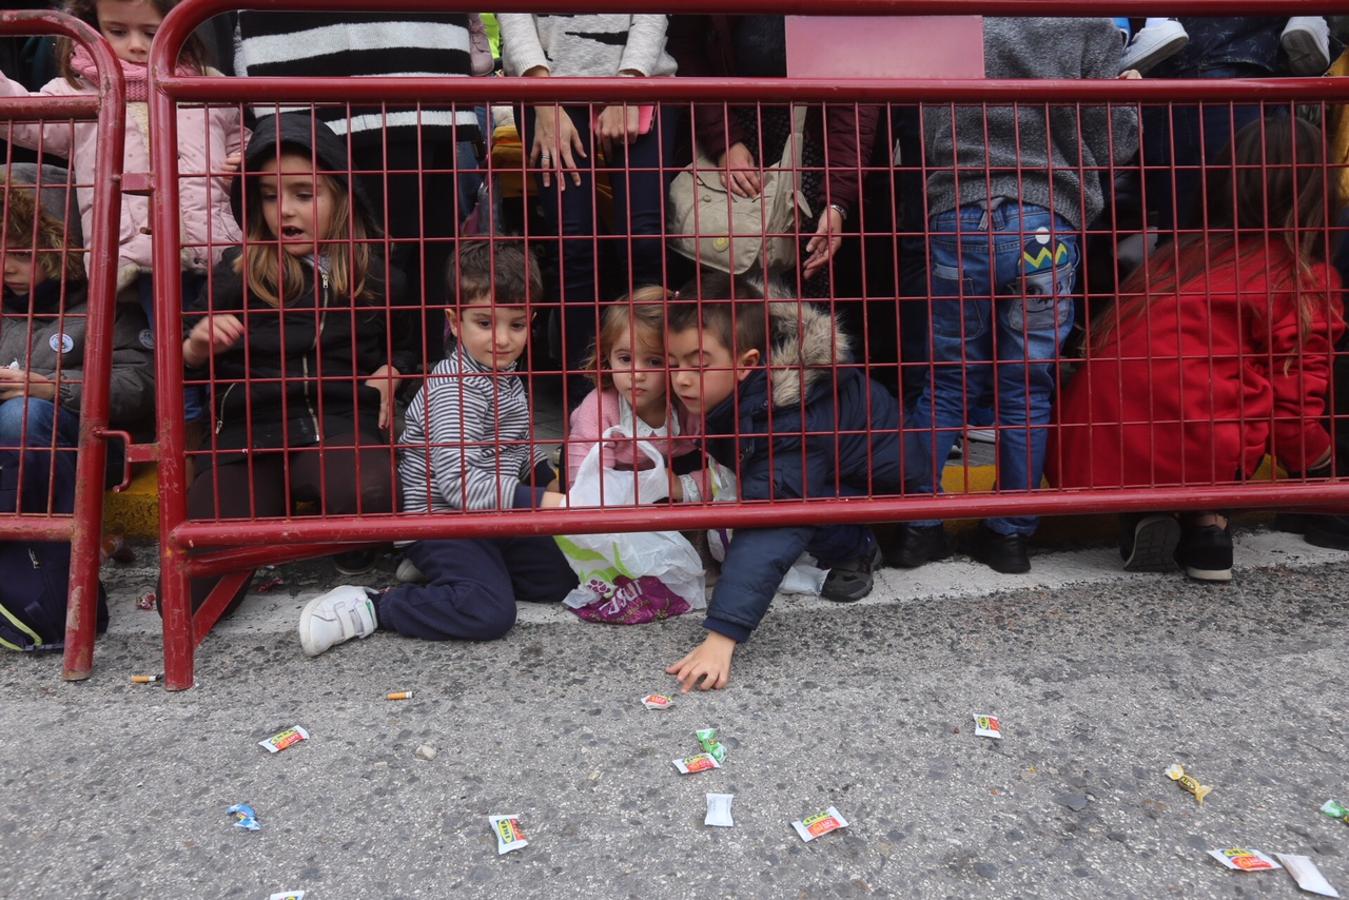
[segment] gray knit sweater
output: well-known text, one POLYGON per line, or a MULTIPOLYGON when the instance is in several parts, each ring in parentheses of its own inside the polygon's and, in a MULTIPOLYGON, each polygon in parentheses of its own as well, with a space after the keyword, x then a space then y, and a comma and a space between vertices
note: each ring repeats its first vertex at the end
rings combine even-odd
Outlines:
MULTIPOLYGON (((1102 179, 1111 177, 1104 169, 1113 163, 1126 164, 1137 150, 1137 116, 1133 106, 1082 106, 1080 118, 1076 106, 1025 104, 1015 111, 1010 105, 992 106, 985 108, 963 105, 957 108, 954 141, 958 146, 958 167, 952 171, 951 106, 937 104, 923 109, 923 128, 928 166, 940 168, 928 176, 929 215, 1002 196, 1052 209, 1079 229, 1089 226, 1104 208, 1102 179)), ((1112 79, 1117 78, 1123 49, 1119 31, 1109 18, 989 18, 985 20, 986 76, 992 79, 1112 79)))
POLYGON ((665 50, 667 21, 666 15, 630 15, 608 14, 565 15, 498 14, 501 32, 503 63, 507 74, 519 75, 536 66, 547 66, 552 76, 613 76, 624 70, 632 70, 647 76, 670 76, 676 73, 676 62, 665 50))

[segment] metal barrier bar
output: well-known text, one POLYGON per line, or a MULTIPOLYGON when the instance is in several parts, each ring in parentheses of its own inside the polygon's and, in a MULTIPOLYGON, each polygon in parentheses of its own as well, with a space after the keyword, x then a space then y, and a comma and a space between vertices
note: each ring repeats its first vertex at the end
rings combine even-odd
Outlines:
POLYGON ((116 278, 116 246, 120 223, 120 186, 124 140, 125 90, 121 66, 97 32, 71 16, 51 11, 0 11, 0 35, 52 35, 68 38, 91 54, 98 69, 97 97, 31 97, 0 100, 0 115, 9 120, 54 118, 63 121, 98 120, 97 171, 105 176, 89 188, 93 191, 92 232, 83 236, 90 251, 88 272, 89 298, 73 516, 38 520, 26 515, 0 522, 0 534, 31 539, 70 540, 71 560, 63 674, 65 680, 83 680, 91 674, 97 614, 106 445, 101 433, 107 428, 116 278))
MULTIPOLYGON (((214 515, 189 519, 184 464, 189 454, 178 396, 184 383, 180 299, 176 284, 156 281, 159 333, 158 376, 161 404, 161 519, 166 686, 173 691, 191 686, 193 650, 228 604, 230 593, 247 583, 247 571, 260 563, 315 555, 366 541, 591 533, 626 531, 858 523, 995 516, 1294 506, 1307 509, 1343 508, 1349 501, 1349 483, 1306 476, 1250 484, 1235 476, 1182 477, 1176 485, 1154 477, 1147 486, 987 492, 940 496, 935 490, 898 496, 867 483, 859 495, 802 501, 790 498, 654 508, 603 504, 603 515, 578 516, 574 510, 513 510, 334 514, 322 508, 313 517, 297 513, 288 492, 280 513, 258 514, 254 467, 261 454, 246 446, 248 487, 253 499, 248 518, 230 519, 219 513, 219 482, 214 515), (189 600, 189 578, 226 576, 194 615, 189 600)), ((457 109, 474 101, 575 105, 593 113, 600 103, 665 104, 682 113, 701 103, 753 105, 761 121, 766 107, 815 102, 854 108, 867 103, 914 108, 920 115, 950 105, 984 106, 989 107, 1053 107, 1090 106, 1138 111, 1164 104, 1198 103, 1287 106, 1297 103, 1349 103, 1349 80, 1320 78, 1194 81, 1023 81, 864 79, 841 83, 826 79, 723 79, 688 77, 651 79, 457 79, 369 77, 340 79, 255 78, 232 80, 174 76, 171 63, 191 29, 213 13, 241 7, 230 0, 187 0, 166 18, 152 58, 152 101, 156 123, 154 158, 159 181, 154 190, 156 268, 174 265, 181 252, 176 110, 181 103, 223 106, 295 104, 377 108, 387 117, 393 110, 421 115, 429 106, 457 109)), ((988 2, 807 2, 775 4, 745 0, 733 12, 773 11, 842 15, 929 15, 933 14, 1062 15, 1080 12, 1080 5, 1052 0, 992 0, 988 2)), ((340 477, 328 469, 333 455, 354 451, 356 480, 360 482, 362 448, 381 449, 392 459, 415 449, 391 437, 383 444, 330 442, 318 426, 324 404, 320 389, 315 427, 320 461, 320 483, 340 477)), ((1130 12, 1230 13, 1286 7, 1305 13, 1305 5, 1192 0, 1181 4, 1127 3, 1130 12)), ((892 297, 841 297, 831 289, 820 302, 832 311, 839 302, 892 303, 897 313, 902 300, 934 305, 930 280, 925 297, 892 297)), ((253 428, 252 391, 298 379, 284 374, 244 377, 245 417, 253 428)), ((315 338, 315 371, 304 370, 305 385, 347 382, 354 389, 361 375, 324 374, 315 338)), ((920 232, 859 227, 858 237, 929 239, 925 200, 920 232)), ((440 238, 386 236, 366 243, 387 253, 402 243, 424 252, 440 238)), ((899 170, 929 176, 931 165, 883 166, 864 161, 855 166, 858 176, 890 171, 892 189, 899 170)), ((523 161, 508 174, 521 176, 526 206, 539 198, 531 185, 540 169, 523 161)), ((1118 240, 1128 229, 1112 221, 1099 226, 1085 221, 1079 229, 1084 239, 1102 233, 1118 240)), ((296 1, 295 8, 366 11, 369 3, 353 0, 323 4, 296 1)), ((409 0, 399 10, 452 12, 461 5, 409 0)), ((864 357, 845 365, 835 357, 830 367, 836 384, 842 369, 882 370, 864 357)), ((1085 177, 1115 176, 1126 168, 1108 160, 1080 173, 1085 177)), ((420 155, 415 165, 385 168, 384 177, 428 174, 420 155)), ((535 2, 522 12, 574 11, 575 3, 535 2)), ((568 327, 561 300, 532 303, 533 308, 559 312, 564 344, 568 327)), ((340 298, 328 315, 356 317, 355 296, 340 298)), ((593 374, 564 361, 558 369, 534 368, 532 374, 593 374)), ((365 171, 350 162, 331 171, 349 183, 365 171)), ((388 296, 371 308, 388 323, 397 310, 388 296)), ((225 451, 209 438, 198 459, 216 461, 225 451)), ((1057 371, 1075 362, 1057 349, 1045 362, 1057 371)), ((728 12, 726 6, 696 3, 680 12, 728 12)), ((584 4, 599 11, 630 11, 623 3, 584 4)), ((596 258, 609 238, 585 235, 596 258)), ((296 449, 283 437, 281 447, 262 447, 265 452, 289 454, 296 449)), ((424 314, 433 304, 425 285, 417 313, 424 314)), ((531 424, 527 445, 548 443, 531 424)), ((282 485, 289 486, 293 463, 285 456, 282 485)), ((800 440, 830 436, 801 426, 800 440)), ((932 378, 937 365, 917 363, 919 373, 932 378)), ((1317 9, 1349 10, 1349 3, 1323 3, 1317 9)), ((1086 301, 1098 296, 1085 287, 1072 293, 1086 301)), ((276 301, 276 318, 285 329, 284 303, 276 301)), ((1141 180, 1150 170, 1146 161, 1134 167, 1141 180)), ((273 9, 273 5, 254 1, 243 9, 273 9)), ((912 362, 885 364, 899 374, 912 362)), ((541 239, 561 245, 565 237, 548 234, 541 239)), ((783 238, 802 238, 800 223, 783 238)), ((1209 427, 1229 424, 1210 414, 1209 427)), ((896 136, 887 124, 882 133, 892 143, 896 136)), ((507 174, 486 164, 487 176, 507 174)), ((437 359, 420 360, 428 373, 437 359)), ((525 239, 540 239, 525 224, 525 239)), ((344 237, 345 247, 357 247, 358 240, 344 237)), ((808 168, 799 160, 792 165, 798 173, 808 168)), ((766 437, 737 432, 736 439, 766 437)), ((1027 423, 1026 431, 1051 427, 1027 423)), ((214 375, 199 383, 214 387, 214 375)), ((657 170, 674 171, 665 160, 657 170)), ((673 236, 662 227, 660 241, 673 236)))

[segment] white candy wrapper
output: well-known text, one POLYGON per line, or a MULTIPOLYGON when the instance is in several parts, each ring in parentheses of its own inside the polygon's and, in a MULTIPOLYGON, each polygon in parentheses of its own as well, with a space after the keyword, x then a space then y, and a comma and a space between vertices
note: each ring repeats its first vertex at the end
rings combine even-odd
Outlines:
POLYGON ((496 836, 498 845, 498 856, 523 848, 528 845, 528 841, 519 823, 519 815, 511 814, 504 815, 489 815, 489 823, 496 836))
POLYGON ((1333 898, 1340 898, 1339 892, 1329 883, 1309 857, 1303 855, 1275 853, 1276 857, 1294 879, 1301 890, 1322 896, 1333 898))
POLYGON ((998 739, 1002 738, 1000 727, 1000 722, 996 716, 988 715, 974 714, 975 726, 975 735, 978 736, 998 739))
POLYGON ((643 697, 641 701, 646 708, 650 710, 662 710, 669 709, 673 704, 673 700, 670 696, 659 694, 650 694, 643 697))
POLYGON ((681 775, 694 774, 708 770, 720 768, 718 761, 709 753, 704 752, 689 757, 673 760, 672 763, 681 775))
POLYGON ((704 824, 708 826, 725 827, 733 827, 734 823, 731 814, 731 805, 734 798, 733 794, 707 793, 706 798, 707 810, 704 824))
POLYGON ((267 749, 269 753, 277 753, 293 745, 309 738, 307 731, 302 727, 297 725, 259 742, 259 745, 267 749))
POLYGON ((831 805, 824 812, 792 822, 793 827, 804 842, 809 842, 830 832, 847 827, 850 823, 831 805))
POLYGON ((270 895, 269 900, 303 900, 305 893, 304 889, 296 891, 286 891, 274 893, 270 895))
POLYGON ((1281 865, 1260 851, 1242 848, 1224 848, 1209 851, 1209 855, 1231 870, 1242 871, 1265 871, 1283 868, 1281 865))

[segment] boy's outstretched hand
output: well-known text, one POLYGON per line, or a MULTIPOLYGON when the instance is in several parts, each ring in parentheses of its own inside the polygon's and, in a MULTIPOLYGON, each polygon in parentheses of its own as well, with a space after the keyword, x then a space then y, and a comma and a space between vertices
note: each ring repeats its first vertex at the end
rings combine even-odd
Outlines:
POLYGON ((716 632, 710 632, 702 643, 679 661, 666 669, 667 673, 675 675, 681 686, 681 692, 686 693, 696 686, 701 690, 720 689, 727 685, 730 675, 732 658, 737 641, 716 632))

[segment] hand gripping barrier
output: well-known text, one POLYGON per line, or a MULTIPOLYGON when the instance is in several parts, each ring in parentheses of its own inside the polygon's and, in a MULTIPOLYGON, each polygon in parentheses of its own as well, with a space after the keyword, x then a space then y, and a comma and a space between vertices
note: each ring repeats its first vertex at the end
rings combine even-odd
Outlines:
MULTIPOLYGON (((995 80, 888 73, 853 77, 729 77, 691 62, 678 78, 210 77, 174 73, 171 63, 197 24, 222 11, 273 9, 261 0, 186 0, 165 19, 152 55, 155 267, 176 266, 184 252, 229 253, 194 304, 171 279, 156 279, 165 677, 171 691, 192 686, 194 648, 245 590, 256 567, 396 541, 673 529, 752 528, 966 518, 1286 507, 1331 510, 1349 502, 1332 438, 1345 427, 1337 381, 1340 300, 1335 279, 1253 288, 1168 277, 1176 269, 1309 233, 1310 259, 1329 259, 1342 230, 1332 215, 1298 231, 1233 208, 1288 177, 1330 207, 1343 165, 1311 150, 1349 97, 1349 80, 1336 78, 1117 80, 1113 71, 1082 79, 995 80), (711 362, 706 319, 694 351, 678 359, 672 341, 645 370, 672 399, 651 418, 683 418, 687 438, 741 487, 660 506, 600 502, 604 512, 512 507, 512 491, 550 488, 533 464, 585 456, 602 429, 575 411, 592 381, 644 368, 610 346, 589 364, 585 352, 617 298, 646 283, 668 287, 654 299, 672 336, 679 310, 712 302, 687 260, 662 248, 689 233, 720 254, 740 241, 785 240, 787 263, 767 273, 762 255, 748 274, 771 275, 770 361, 711 362), (446 265, 460 274, 467 242, 454 231, 474 199, 460 178, 484 182, 475 216, 494 261, 523 239, 545 276, 526 301, 487 303, 487 317, 516 309, 533 348, 473 349, 462 304, 451 320, 463 352, 443 343, 446 265), (184 132, 184 112, 198 108, 229 118, 299 110, 300 134, 260 117, 275 139, 242 176, 242 238, 186 238, 184 196, 220 200, 229 189, 220 145, 184 132), (690 133, 703 161, 692 169, 701 203, 731 204, 740 154, 792 184, 802 201, 751 233, 709 225, 702 205, 678 234, 669 186, 692 157, 690 133), (945 461, 976 406, 992 411, 993 459, 945 461), (1147 334, 1164 309, 1237 323, 1243 340, 1224 345, 1215 326, 1197 340, 1177 344, 1180 322, 1147 334), (490 154, 470 164, 445 127, 476 128, 475 105, 497 124, 490 154), (183 389, 205 390, 212 420, 200 445, 188 446, 183 389), (438 428, 411 394, 451 385, 457 424, 438 428), (735 383, 725 416, 701 408, 719 374, 735 383), (180 149, 193 141, 212 145, 203 171, 182 171, 180 149), (493 397, 518 389, 533 411, 513 421, 493 397), (1255 163, 1224 164, 1222 148, 1264 143, 1255 163), (287 187, 268 168, 308 186, 285 220, 287 187), (1116 459, 1113 476, 1073 470, 1082 459, 1116 459), (293 264, 294 280, 271 286, 256 270, 293 264), (1254 381, 1268 402, 1218 401, 1254 381), (1203 138, 1184 130, 1214 113, 1227 117, 1203 138), (1129 274, 1124 247, 1133 243, 1146 264, 1129 274), (184 323, 195 330, 185 375, 184 323), (1193 219, 1185 200, 1212 201, 1193 219), (961 197, 958 216, 940 198, 961 197)), ((1081 6, 1064 0, 801 0, 687 4, 680 13, 774 12, 810 16, 1073 16, 1081 6)), ((1349 3, 1134 0, 1115 12, 1214 15, 1349 11, 1349 3)), ((524 13, 630 12, 631 3, 535 1, 524 13)), ((469 12, 472 4, 407 0, 379 11, 469 12)), ((362 0, 293 1, 293 10, 371 11, 362 0)), ((222 146, 243 146, 246 136, 236 123, 222 146)), ((766 307, 732 305, 734 323, 766 307)), ((628 444, 625 467, 645 454, 628 444)))

